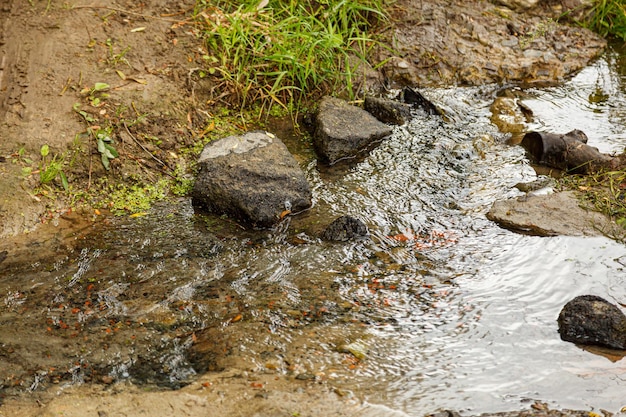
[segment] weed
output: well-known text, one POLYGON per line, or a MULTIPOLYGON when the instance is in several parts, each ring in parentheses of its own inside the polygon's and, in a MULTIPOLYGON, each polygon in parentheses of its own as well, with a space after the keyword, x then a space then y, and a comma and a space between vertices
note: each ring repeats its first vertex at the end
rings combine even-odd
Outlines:
POLYGON ((197 16, 205 26, 204 36, 207 47, 205 76, 213 74, 219 79, 224 90, 230 91, 230 100, 243 108, 259 102, 262 110, 268 111, 275 105, 293 113, 309 94, 345 91, 352 99, 356 93, 352 82, 356 65, 348 65, 349 57, 355 56, 364 63, 366 52, 376 44, 367 32, 373 22, 386 19, 380 0, 328 0, 320 2, 309 0, 301 2, 291 1, 267 0, 260 3, 248 1, 235 9, 225 6, 215 6, 204 0, 199 2, 197 16))
POLYGON ((584 26, 594 31, 604 37, 613 36, 626 41, 626 4, 621 0, 595 0, 591 8, 584 18, 583 22, 579 22, 584 26))
POLYGON ((103 100, 109 98, 109 94, 105 92, 110 89, 110 85, 105 83, 98 82, 94 84, 94 87, 88 88, 88 87, 81 90, 81 95, 86 96, 93 107, 99 107, 103 104, 103 100))
POLYGON ((33 163, 32 159, 26 156, 26 148, 22 146, 19 150, 11 155, 13 164, 14 163, 22 163, 27 164, 29 165, 33 163))
POLYGON ((128 52, 129 52, 132 47, 128 46, 121 51, 116 53, 113 45, 113 41, 111 39, 107 39, 105 43, 108 48, 108 56, 107 61, 109 65, 113 67, 117 67, 121 63, 133 68, 125 57, 128 52))
POLYGON ((562 188, 575 190, 580 194, 582 202, 586 208, 603 213, 613 219, 617 224, 626 229, 626 171, 612 171, 580 176, 574 175, 566 176, 559 180, 559 183, 562 188))
POLYGON ((119 155, 116 149, 112 145, 113 141, 112 136, 112 130, 111 126, 106 128, 101 128, 95 131, 93 129, 89 131, 91 131, 97 142, 97 146, 98 150, 101 155, 101 160, 104 167, 107 171, 110 169, 110 160, 118 157, 119 155))
POLYGON ((61 184, 65 191, 69 191, 69 184, 66 176, 62 169, 64 163, 65 155, 55 155, 51 158, 48 158, 49 154, 49 146, 46 144, 41 147, 40 152, 42 159, 39 169, 40 182, 42 185, 46 185, 50 183, 58 177, 61 181, 61 184))
POLYGON ((556 26, 556 22, 551 19, 546 19, 538 23, 533 30, 519 38, 519 44, 521 49, 525 49, 536 40, 543 37, 548 33, 554 30, 556 26))
POLYGON ((116 215, 131 214, 135 214, 147 211, 155 201, 161 200, 166 197, 168 186, 168 181, 164 179, 152 184, 136 185, 128 186, 121 184, 116 187, 110 192, 109 205, 112 213, 116 215))
MULTIPOLYGON (((113 129, 111 126, 102 127, 100 126, 92 126, 98 121, 95 117, 89 113, 80 109, 80 103, 74 103, 73 110, 80 115, 89 126, 89 131, 93 136, 96 141, 98 150, 101 155, 101 160, 104 167, 107 171, 110 169, 110 160, 117 158, 119 154, 113 145, 112 133, 113 129)), ((105 101, 110 96, 106 93, 110 88, 109 84, 98 82, 91 88, 84 88, 80 94, 87 98, 91 106, 96 108, 104 105, 105 101)))
POLYGON ((181 196, 186 196, 190 194, 193 188, 194 183, 194 179, 192 175, 187 174, 184 165, 178 164, 174 172, 174 178, 170 186, 170 190, 174 195, 181 196))

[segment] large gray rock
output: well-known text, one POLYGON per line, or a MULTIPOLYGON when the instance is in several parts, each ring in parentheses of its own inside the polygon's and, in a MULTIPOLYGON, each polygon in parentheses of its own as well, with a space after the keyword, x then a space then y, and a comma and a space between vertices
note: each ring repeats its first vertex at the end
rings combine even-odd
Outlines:
POLYGON ((313 139, 314 145, 320 158, 326 163, 333 164, 341 159, 355 156, 374 142, 392 134, 392 129, 361 108, 351 105, 345 101, 330 97, 323 97, 316 118, 316 125, 313 139))
POLYGON ((558 316, 559 332, 563 340, 579 344, 604 346, 615 349, 626 349, 626 316, 614 305, 600 297, 592 295, 583 295, 575 298, 566 304, 558 316))
POLYGON ((199 157, 198 164, 199 170, 192 194, 194 205, 199 205, 217 214, 225 214, 250 225, 260 227, 270 227, 279 220, 285 211, 298 212, 311 206, 311 190, 302 171, 293 157, 279 138, 270 133, 259 131, 253 131, 240 136, 230 136, 207 144, 199 157))
POLYGON ((503 201, 496 201, 486 215, 488 219, 497 223, 503 228, 528 234, 543 236, 565 235, 570 236, 597 236, 605 234, 610 234, 619 227, 602 213, 586 210, 580 206, 579 200, 573 192, 568 191, 545 195, 535 195, 531 193, 522 197, 503 201))

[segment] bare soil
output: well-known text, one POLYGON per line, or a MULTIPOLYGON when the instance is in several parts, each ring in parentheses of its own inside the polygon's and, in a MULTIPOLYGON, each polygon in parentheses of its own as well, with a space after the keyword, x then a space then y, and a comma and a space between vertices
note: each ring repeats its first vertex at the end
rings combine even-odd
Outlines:
MULTIPOLYGON (((193 144, 214 119, 216 86, 198 77, 205 49, 190 18, 196 0, 162 0, 132 1, 78 0, 73 4, 60 0, 5 1, 0 7, 0 236, 18 246, 26 243, 25 232, 46 239, 40 224, 54 222, 71 207, 91 204, 89 193, 74 192, 73 201, 38 188, 40 169, 46 169, 39 151, 43 144, 51 148, 50 156, 65 154, 67 159, 63 169, 73 190, 104 192, 110 184, 155 182, 164 175, 172 175, 178 164, 184 165, 181 150, 193 144), (109 172, 103 167, 93 134, 89 132, 110 124, 119 158, 112 160, 109 172), (98 83, 108 83, 107 97, 87 91, 98 83), (24 168, 32 168, 32 175, 25 175, 24 168), (77 102, 83 117, 74 110, 77 102)), ((391 57, 375 78, 379 88, 402 85, 427 86, 505 82, 528 83, 558 81, 576 72, 601 53, 606 43, 586 30, 563 26, 549 19, 564 10, 561 2, 546 2, 531 12, 516 12, 486 1, 399 0, 394 6, 394 19, 384 32, 395 53, 383 52, 371 63, 391 57)), ((129 385, 97 385, 60 388, 39 396, 6 399, 0 406, 0 416, 57 416, 213 415, 228 416, 399 415, 364 404, 348 394, 334 392, 327 385, 270 375, 247 375, 245 369, 232 368, 224 372, 208 374, 178 392, 146 392, 129 385)), ((57 188, 62 184, 58 176, 50 185, 57 188)))

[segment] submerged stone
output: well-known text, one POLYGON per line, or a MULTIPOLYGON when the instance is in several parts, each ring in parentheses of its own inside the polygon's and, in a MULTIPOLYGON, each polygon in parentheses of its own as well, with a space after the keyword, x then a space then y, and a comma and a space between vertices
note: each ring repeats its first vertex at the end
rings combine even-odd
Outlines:
POLYGON ((369 234, 366 225, 361 220, 348 216, 341 216, 331 223, 322 234, 322 239, 330 241, 347 241, 356 238, 366 236, 369 234))
POLYGON ((317 153, 324 162, 333 164, 341 159, 356 156, 359 152, 364 150, 374 142, 392 134, 392 129, 361 108, 351 105, 343 100, 326 96, 321 101, 316 119, 316 125, 313 140, 317 153))
POLYGON ((581 295, 567 303, 561 311, 558 318, 559 332, 562 340, 580 344, 604 346, 615 349, 626 349, 626 317, 619 308, 599 296, 591 295, 581 295))
POLYGON ((253 131, 240 136, 230 136, 210 143, 206 145, 198 160, 199 170, 192 194, 194 205, 203 207, 214 213, 227 215, 252 226, 269 227, 278 222, 284 213, 298 212, 311 206, 311 190, 301 169, 282 141, 273 134, 261 131, 253 131))

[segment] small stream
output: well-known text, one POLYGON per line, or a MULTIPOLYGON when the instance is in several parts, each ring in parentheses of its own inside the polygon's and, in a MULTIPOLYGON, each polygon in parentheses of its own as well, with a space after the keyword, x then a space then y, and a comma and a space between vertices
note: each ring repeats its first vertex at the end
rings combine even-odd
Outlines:
MULTIPOLYGON (((282 138, 302 162, 315 197, 313 210, 285 220, 273 230, 246 231, 228 220, 195 212, 187 199, 160 205, 144 216, 123 218, 66 216, 58 228, 17 245, 7 241, 0 246, 9 255, 0 265, 0 399, 79 383, 129 381, 135 384, 173 389, 186 385, 201 373, 238 367, 302 379, 314 379, 354 394, 365 401, 417 416, 442 408, 458 410, 463 414, 524 409, 538 399, 553 407, 617 411, 626 404, 626 364, 618 353, 579 348, 558 338, 556 317, 565 303, 579 294, 597 294, 614 303, 625 303, 626 247, 607 238, 533 237, 506 231, 484 218, 493 201, 522 195, 513 185, 537 178, 520 147, 507 145, 507 137, 489 123, 489 107, 501 86, 425 90, 423 94, 446 111, 447 120, 419 113, 410 124, 400 127, 361 162, 330 170, 318 166, 299 138, 282 138), (371 232, 368 239, 340 244, 323 242, 316 236, 327 223, 345 213, 363 219, 371 232)), ((624 51, 612 47, 602 59, 559 87, 526 89, 524 102, 536 115, 529 128, 563 133, 577 127, 587 133, 591 144, 606 152, 620 152, 626 145, 626 61, 624 51)))

